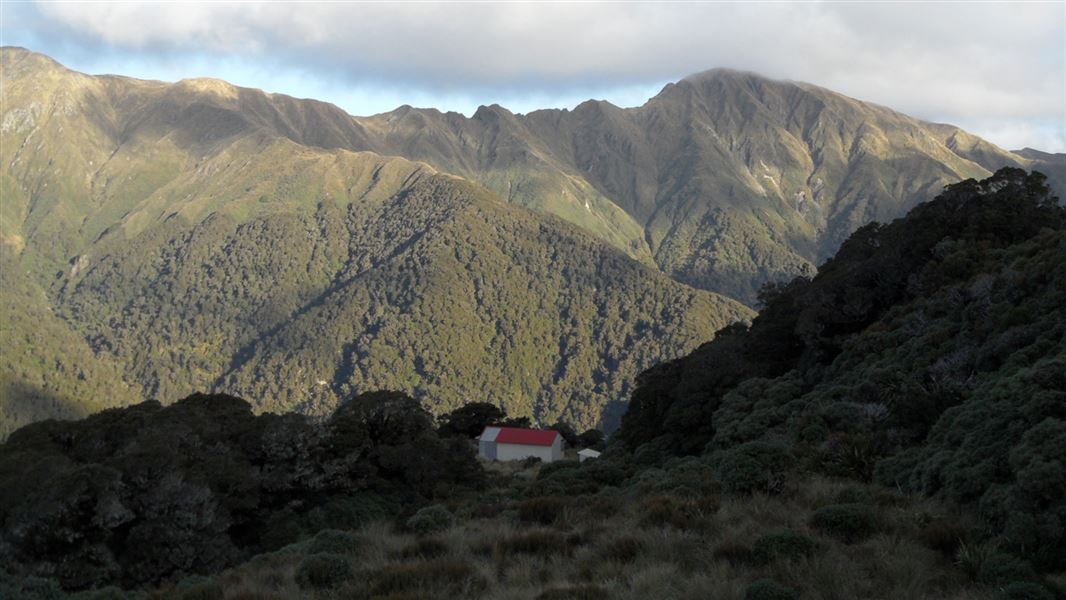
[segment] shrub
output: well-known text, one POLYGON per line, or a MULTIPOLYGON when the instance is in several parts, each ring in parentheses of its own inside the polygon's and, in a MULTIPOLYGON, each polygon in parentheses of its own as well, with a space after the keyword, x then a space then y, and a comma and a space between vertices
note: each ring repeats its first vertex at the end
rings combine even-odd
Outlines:
POLYGON ((792 559, 810 555, 817 549, 817 543, 810 537, 792 530, 785 530, 780 532, 760 537, 754 544, 752 551, 753 557, 760 562, 767 563, 777 559, 792 559))
POLYGON ((998 552, 990 555, 981 563, 976 575, 976 582, 991 585, 1002 585, 1013 582, 1030 581, 1036 579, 1036 575, 1029 563, 1012 555, 998 552))
POLYGON ((986 561, 992 556, 998 553, 996 545, 992 543, 971 544, 964 542, 960 544, 956 554, 956 564, 973 579, 976 579, 982 565, 986 561))
POLYGON ((750 493, 755 492, 778 493, 784 488, 785 474, 792 462, 792 456, 784 445, 761 441, 752 441, 718 453, 715 458, 717 465, 717 475, 722 484, 724 491, 731 493, 750 493))
POLYGON ((744 599, 747 600, 797 600, 799 596, 798 592, 792 589, 782 585, 771 579, 761 579, 754 582, 746 589, 744 599))
POLYGON ((877 529, 877 521, 875 513, 869 506, 861 504, 838 504, 823 507, 815 511, 811 519, 811 526, 820 531, 847 543, 857 542, 873 534, 877 529))
POLYGON ((330 553, 341 554, 351 554, 357 552, 362 546, 361 540, 356 536, 350 532, 343 531, 332 529, 328 529, 319 532, 310 542, 307 549, 308 554, 330 553))
POLYGON ((301 562, 295 573, 296 582, 303 589, 326 589, 335 587, 353 578, 353 573, 348 559, 340 555, 328 553, 309 555, 301 562))
POLYGON ((1038 584, 1030 582, 1014 582, 1004 587, 997 596, 997 600, 1055 600, 1055 596, 1044 587, 1038 584))
POLYGON ((389 565, 372 574, 370 588, 372 595, 381 596, 426 590, 431 590, 436 594, 448 594, 460 597, 470 597, 484 590, 487 585, 486 580, 467 562, 455 560, 436 559, 412 564, 389 565))
POLYGON ((919 529, 917 537, 923 544, 949 557, 955 556, 961 545, 968 537, 968 530, 958 523, 944 519, 935 519, 924 525, 919 529))
POLYGON ((454 521, 453 515, 442 505, 437 504, 422 508, 406 521, 407 527, 420 534, 426 534, 441 531, 450 527, 454 521))
POLYGON ((519 504, 518 509, 518 517, 523 522, 547 525, 557 522, 563 514, 568 502, 563 498, 555 496, 532 498, 519 504))
POLYGON ((0 598, 15 600, 60 600, 66 597, 62 590, 56 581, 37 577, 18 577, 10 574, 0 569, 0 598))
POLYGON ((579 585, 557 588, 552 588, 544 591, 536 596, 536 600, 608 600, 610 596, 606 589, 593 585, 579 585))

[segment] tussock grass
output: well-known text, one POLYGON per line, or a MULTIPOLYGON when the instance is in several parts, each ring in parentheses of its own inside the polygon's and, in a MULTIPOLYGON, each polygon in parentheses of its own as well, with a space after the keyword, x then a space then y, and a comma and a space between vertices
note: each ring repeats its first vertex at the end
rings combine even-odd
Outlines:
MULTIPOLYGON (((456 523, 431 535, 419 535, 398 524, 378 521, 353 532, 327 534, 317 544, 359 541, 346 556, 355 575, 352 579, 329 589, 306 589, 297 585, 297 572, 312 543, 304 542, 251 560, 210 580, 223 590, 225 599, 306 597, 315 600, 351 599, 490 600, 585 599, 664 600, 744 599, 756 581, 767 580, 797 592, 801 600, 912 599, 993 600, 998 588, 975 582, 976 571, 967 574, 952 536, 960 531, 952 507, 854 482, 814 477, 774 494, 757 493, 745 496, 608 489, 589 496, 555 498, 524 495, 530 478, 506 476, 478 499, 495 498, 502 510, 484 518, 456 507, 456 523), (811 523, 817 512, 849 500, 874 516, 877 527, 858 537, 843 539, 836 530, 823 531, 811 523)), ((507 474, 522 472, 511 467, 494 467, 507 474)))

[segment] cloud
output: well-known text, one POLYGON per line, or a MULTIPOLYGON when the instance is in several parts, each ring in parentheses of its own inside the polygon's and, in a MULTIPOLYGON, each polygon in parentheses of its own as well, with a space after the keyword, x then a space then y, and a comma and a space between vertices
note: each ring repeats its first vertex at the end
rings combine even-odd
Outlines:
MULTIPOLYGON (((712 67, 725 66, 755 71, 769 76, 807 81, 922 117, 943 116, 956 123, 1022 123, 1014 132, 1047 131, 1046 122, 1066 122, 1066 6, 1056 3, 806 3, 798 4, 648 3, 298 3, 123 3, 41 3, 23 8, 17 26, 45 46, 76 48, 79 52, 130 53, 166 61, 192 56, 242 62, 329 80, 336 87, 411 89, 426 97, 456 95, 566 97, 590 90, 643 89, 712 67)), ((1059 127, 1051 136, 1052 149, 1066 150, 1066 131, 1059 127)))

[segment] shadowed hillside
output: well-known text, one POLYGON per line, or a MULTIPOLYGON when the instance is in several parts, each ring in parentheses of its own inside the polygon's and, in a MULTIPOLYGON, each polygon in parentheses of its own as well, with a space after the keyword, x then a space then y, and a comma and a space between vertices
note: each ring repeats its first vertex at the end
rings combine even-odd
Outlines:
MULTIPOLYGON (((552 422, 563 417, 579 427, 614 426, 635 374, 653 363, 683 354, 727 323, 752 316, 741 304, 678 283, 564 221, 507 204, 480 187, 403 158, 319 146, 341 112, 329 105, 281 98, 207 79, 170 84, 76 74, 39 55, 5 48, 4 147, 15 149, 0 172, 5 191, 3 241, 27 287, 18 297, 5 291, 5 301, 33 298, 26 310, 45 311, 60 330, 39 344, 24 336, 13 336, 19 355, 56 353, 65 338, 98 370, 164 402, 203 389, 248 394, 260 410, 326 412, 348 394, 379 388, 401 389, 432 402, 435 412, 475 400, 493 401, 511 412, 552 422)), ((72 390, 74 403, 100 403, 91 369, 36 367, 22 383, 72 390)), ((42 416, 80 413, 4 409, 8 428, 42 416)), ((130 400, 116 393, 114 405, 130 400)))

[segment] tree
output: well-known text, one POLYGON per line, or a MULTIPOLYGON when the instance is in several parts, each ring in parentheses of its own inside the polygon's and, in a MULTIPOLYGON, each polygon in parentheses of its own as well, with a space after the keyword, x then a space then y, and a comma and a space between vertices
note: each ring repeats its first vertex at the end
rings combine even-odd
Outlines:
POLYGON ((462 436, 473 439, 482 433, 485 427, 502 421, 506 415, 495 405, 485 402, 475 402, 461 407, 441 417, 438 431, 441 436, 462 436))

